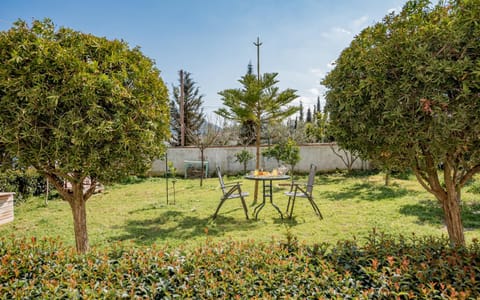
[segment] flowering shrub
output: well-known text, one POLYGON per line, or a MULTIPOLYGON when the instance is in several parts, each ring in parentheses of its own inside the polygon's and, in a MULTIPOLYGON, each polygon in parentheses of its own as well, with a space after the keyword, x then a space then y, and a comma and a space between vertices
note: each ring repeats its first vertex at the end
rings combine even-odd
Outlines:
POLYGON ((439 298, 472 299, 480 297, 480 245, 475 242, 467 248, 451 248, 446 239, 409 237, 394 237, 373 233, 362 246, 355 241, 343 241, 334 246, 324 244, 311 246, 300 244, 293 238, 288 238, 286 242, 263 244, 231 241, 215 244, 209 240, 203 246, 190 251, 165 249, 154 246, 147 248, 134 248, 119 244, 114 244, 105 250, 94 251, 80 256, 54 239, 42 239, 20 240, 4 237, 0 239, 0 299, 43 298, 93 299, 143 298, 164 299, 179 298, 204 299, 299 298, 303 299, 334 298, 386 298, 439 298))

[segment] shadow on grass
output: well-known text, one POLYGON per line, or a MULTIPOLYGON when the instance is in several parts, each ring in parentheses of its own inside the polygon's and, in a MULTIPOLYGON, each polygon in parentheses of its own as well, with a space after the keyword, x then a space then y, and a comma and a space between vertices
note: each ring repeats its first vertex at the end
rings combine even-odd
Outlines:
POLYGON ((417 223, 422 224, 426 223, 436 225, 443 225, 443 213, 441 208, 436 201, 430 200, 422 200, 415 204, 411 204, 402 206, 399 211, 400 213, 405 215, 417 217, 417 223))
POLYGON ((415 191, 409 191, 408 189, 395 185, 385 186, 381 186, 371 183, 365 182, 367 183, 360 183, 354 184, 344 188, 339 191, 322 193, 321 197, 329 200, 336 201, 350 200, 356 198, 360 200, 372 201, 389 200, 406 196, 407 195, 415 195, 419 193, 415 191))
MULTIPOLYGON (((424 200, 416 204, 403 206, 399 212, 405 215, 416 216, 418 219, 418 223, 422 224, 425 223, 436 225, 443 225, 443 212, 441 207, 437 201, 431 200, 424 200)), ((464 203, 462 206, 462 219, 463 225, 466 230, 471 229, 475 229, 480 228, 480 203, 464 203)))
POLYGON ((345 181, 348 179, 342 176, 340 176, 320 175, 321 176, 316 176, 315 180, 315 184, 322 185, 335 185, 345 181))
POLYGON ((204 217, 190 216, 180 211, 169 210, 162 213, 156 218, 145 220, 132 220, 127 222, 124 226, 127 233, 113 238, 115 240, 121 241, 130 240, 137 244, 142 245, 150 244, 156 241, 161 240, 168 242, 168 240, 181 240, 188 241, 188 239, 210 236, 222 235, 226 232, 233 231, 246 231, 254 229, 257 225, 254 221, 243 218, 225 216, 220 214, 217 217, 215 221, 212 221, 211 215, 204 217))

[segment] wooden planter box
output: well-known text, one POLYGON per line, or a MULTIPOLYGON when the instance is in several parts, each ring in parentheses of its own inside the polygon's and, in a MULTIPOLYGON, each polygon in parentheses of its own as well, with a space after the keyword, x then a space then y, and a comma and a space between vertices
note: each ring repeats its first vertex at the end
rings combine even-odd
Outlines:
POLYGON ((0 192, 0 225, 10 222, 14 221, 14 194, 16 193, 12 193, 0 192))

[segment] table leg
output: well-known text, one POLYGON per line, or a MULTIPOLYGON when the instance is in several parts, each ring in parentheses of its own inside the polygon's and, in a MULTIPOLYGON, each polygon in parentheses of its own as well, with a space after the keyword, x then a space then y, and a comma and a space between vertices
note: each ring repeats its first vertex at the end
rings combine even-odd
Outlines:
POLYGON ((255 207, 254 211, 255 219, 258 219, 258 215, 261 210, 265 205, 266 201, 265 186, 265 182, 266 181, 262 180, 263 185, 262 188, 262 203, 255 207))
POLYGON ((266 180, 262 180, 263 184, 262 188, 262 203, 255 207, 254 212, 255 218, 258 219, 258 215, 261 210, 265 206, 266 202, 266 199, 269 198, 269 200, 273 207, 277 210, 283 220, 283 215, 281 211, 278 206, 276 206, 273 202, 273 187, 272 180, 269 181, 269 186, 266 185, 266 180))
POLYGON ((281 211, 278 206, 276 206, 273 202, 273 185, 271 179, 270 182, 270 195, 269 193, 270 198, 270 202, 275 209, 277 210, 280 215, 282 220, 283 220, 283 215, 281 211))
POLYGON ((262 203, 261 203, 257 206, 255 208, 253 213, 255 217, 255 219, 258 219, 258 215, 261 210, 265 205, 265 201, 263 199, 262 203))

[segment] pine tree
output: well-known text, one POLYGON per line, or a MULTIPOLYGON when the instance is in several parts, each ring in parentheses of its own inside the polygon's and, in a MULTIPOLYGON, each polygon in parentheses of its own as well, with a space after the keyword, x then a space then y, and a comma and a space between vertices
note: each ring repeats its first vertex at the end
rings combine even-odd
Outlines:
MULTIPOLYGON (((241 123, 239 138, 242 145, 253 145, 255 142, 255 123, 251 120, 243 120, 241 123)), ((251 62, 252 61, 250 61, 247 67, 247 75, 253 75, 253 66, 251 62)))
MULTIPOLYGON (((189 132, 190 134, 185 134, 185 146, 194 144, 192 136, 199 133, 205 121, 205 116, 203 110, 203 95, 199 94, 199 89, 191 77, 191 73, 187 72, 183 72, 184 80, 184 120, 185 132, 189 132)), ((170 103, 171 115, 170 125, 171 124, 172 137, 171 144, 179 147, 181 140, 180 107, 181 100, 180 97, 181 76, 182 72, 180 70, 179 75, 179 86, 172 86, 173 92, 173 99, 170 103)))
MULTIPOLYGON (((278 122, 285 119, 294 114, 298 111, 298 107, 290 106, 290 103, 298 97, 295 90, 291 89, 280 91, 276 86, 278 82, 277 77, 278 73, 266 73, 259 79, 251 74, 244 75, 239 81, 244 87, 240 89, 229 89, 218 92, 222 97, 224 107, 214 112, 224 118, 241 122, 248 121, 252 121, 255 126, 256 164, 256 169, 260 169, 260 143, 262 131, 262 124, 278 122)), ((254 200, 255 202, 257 193, 255 191, 254 200)))
POLYGON ((252 61, 250 61, 247 67, 247 72, 246 74, 252 75, 253 73, 253 66, 251 62, 252 61))

